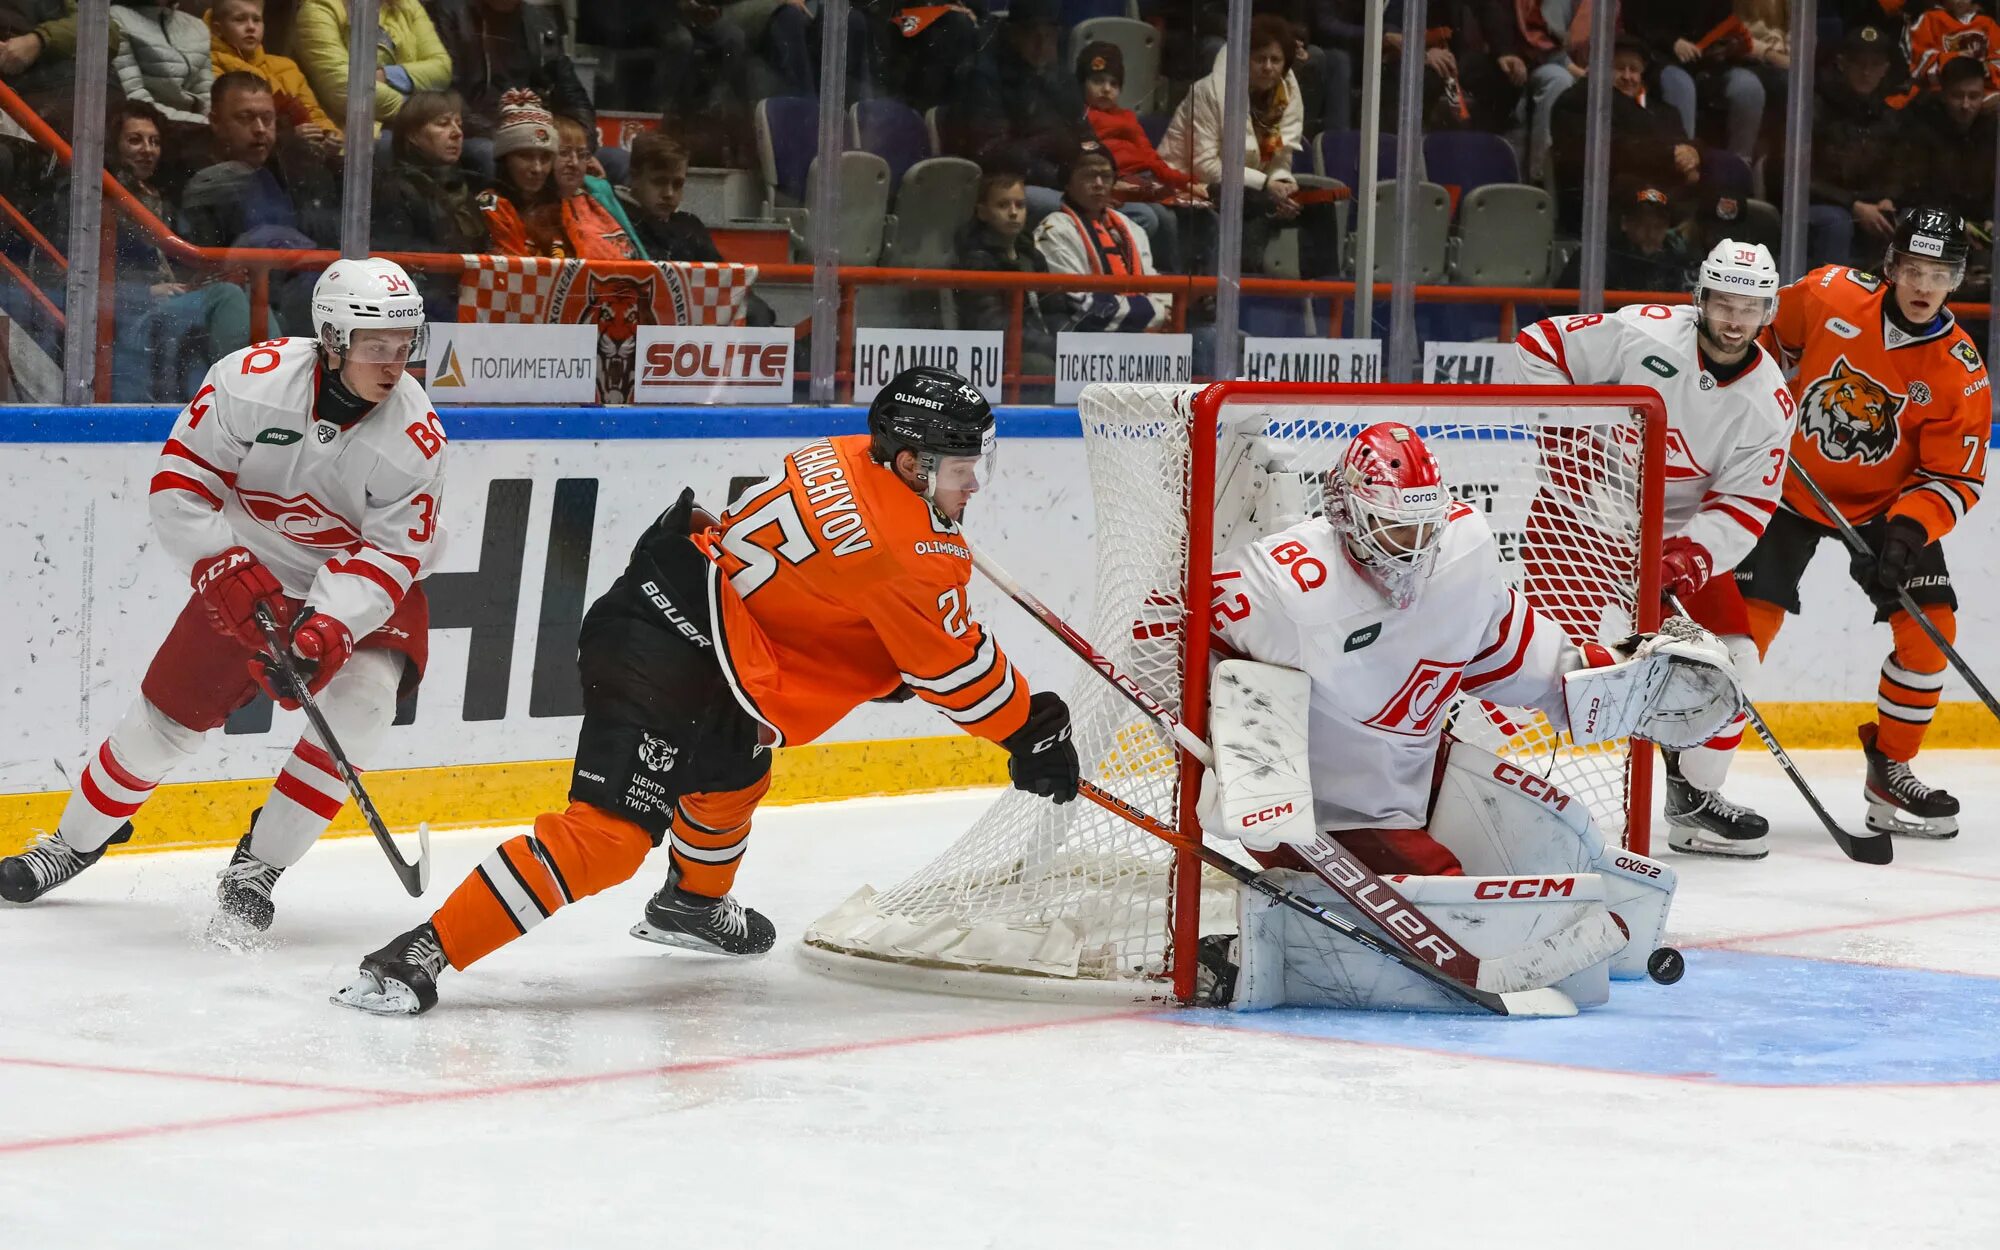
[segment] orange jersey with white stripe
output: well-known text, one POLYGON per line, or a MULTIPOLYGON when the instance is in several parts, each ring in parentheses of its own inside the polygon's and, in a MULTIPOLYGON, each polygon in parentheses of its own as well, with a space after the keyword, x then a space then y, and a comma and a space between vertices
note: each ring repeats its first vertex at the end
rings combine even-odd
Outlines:
POLYGON ((1909 64, 1914 89, 1936 88, 1940 71, 1946 62, 1963 57, 1980 62, 1986 70, 1989 88, 2000 89, 2000 24, 1983 11, 1975 10, 1962 21, 1941 6, 1923 13, 1908 30, 1909 64))
POLYGON ((788 455, 782 473, 744 492, 722 516, 720 528, 695 538, 721 567, 715 609, 723 670, 748 710, 789 744, 811 742, 859 704, 906 686, 968 732, 997 741, 1020 729, 1028 714, 1029 688, 985 628, 970 615, 967 594, 972 555, 958 526, 942 520, 893 470, 870 459, 868 435, 822 439, 788 455))
MULTIPOLYGON (((1887 317, 1888 284, 1874 275, 1841 266, 1825 266, 1780 291, 1778 313, 1770 332, 1785 360, 1798 364, 1791 386, 1799 404, 1791 451, 1792 460, 1820 486, 1849 521, 1858 524, 1886 514, 1918 520, 1933 541, 1947 533, 1981 497, 1992 416, 1988 374, 1976 346, 1948 312, 1922 334, 1908 335, 1887 317)), ((1786 481, 1784 506, 1821 524, 1829 523, 1802 483, 1786 481)))

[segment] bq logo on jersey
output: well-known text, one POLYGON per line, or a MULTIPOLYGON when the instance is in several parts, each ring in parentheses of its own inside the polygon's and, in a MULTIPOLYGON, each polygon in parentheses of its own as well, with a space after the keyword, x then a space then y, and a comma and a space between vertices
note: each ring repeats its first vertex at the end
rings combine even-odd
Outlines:
POLYGON ((348 551, 361 544, 362 538, 345 520, 322 505, 309 494, 286 498, 273 493, 238 489, 237 496, 246 511, 260 523, 296 542, 308 546, 348 551))
POLYGON ((1425 659, 1421 659, 1397 692, 1380 711, 1366 721, 1367 725, 1392 733, 1415 737, 1427 736, 1458 690, 1463 663, 1451 664, 1425 659))
POLYGON ((1799 429, 1817 443, 1822 455, 1832 461, 1858 460, 1864 464, 1875 465, 1888 457, 1899 441, 1898 416, 1908 399, 1852 365, 1843 356, 1837 359, 1827 374, 1813 381, 1802 394, 1798 415, 1799 429))

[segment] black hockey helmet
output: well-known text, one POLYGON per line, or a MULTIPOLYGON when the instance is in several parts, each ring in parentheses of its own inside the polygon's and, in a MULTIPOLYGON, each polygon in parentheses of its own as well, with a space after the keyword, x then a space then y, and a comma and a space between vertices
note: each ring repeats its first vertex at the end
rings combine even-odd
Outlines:
POLYGON ((1969 250, 1968 235, 1962 218, 1947 209, 1917 207, 1904 210, 1897 219, 1889 253, 1884 265, 1885 274, 1897 254, 1938 262, 1951 266, 1962 279, 1969 250))
POLYGON ((994 414, 983 394, 966 379, 949 370, 933 366, 914 366, 899 373, 877 394, 868 412, 868 428, 873 440, 873 455, 886 462, 894 459, 895 452, 906 449, 915 453, 927 482, 921 493, 932 500, 937 486, 982 488, 991 480, 996 439, 994 414), (940 467, 947 460, 964 462, 948 474, 941 474, 940 467))

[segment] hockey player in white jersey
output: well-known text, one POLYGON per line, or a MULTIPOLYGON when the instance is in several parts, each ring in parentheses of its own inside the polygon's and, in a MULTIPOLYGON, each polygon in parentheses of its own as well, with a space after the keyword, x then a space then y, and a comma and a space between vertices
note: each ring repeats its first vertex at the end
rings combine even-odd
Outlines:
MULTIPOLYGON (((1660 590, 1684 603, 1693 619, 1722 638, 1734 659, 1738 678, 1747 685, 1759 662, 1746 608, 1730 573, 1748 554, 1774 514, 1783 486, 1796 406, 1779 365, 1755 341, 1775 314, 1779 275, 1766 247, 1724 240, 1704 259, 1690 306, 1636 305, 1610 313, 1546 319, 1524 329, 1515 342, 1520 380, 1528 383, 1651 386, 1664 398, 1668 421, 1660 590)), ((1682 853, 1761 859, 1766 853, 1766 820, 1719 793, 1746 723, 1739 717, 1716 740, 1691 750, 1666 751, 1668 843, 1682 853)), ((1562 587, 1560 573, 1552 574, 1555 585, 1536 585, 1538 602, 1567 601, 1565 626, 1585 636, 1597 633, 1596 610, 1582 587, 1562 587)), ((1531 542, 1539 525, 1574 527, 1581 523, 1562 503, 1560 492, 1546 490, 1536 499, 1528 528, 1531 542)))
MULTIPOLYGON (((1216 557, 1210 623, 1228 658, 1216 670, 1210 722, 1218 765, 1203 788, 1202 823, 1211 834, 1239 839, 1269 868, 1308 869, 1295 847, 1327 834, 1377 873, 1432 877, 1595 872, 1630 939, 1608 969, 1615 975, 1641 975, 1663 929, 1675 879, 1670 867, 1606 845, 1586 807, 1543 778, 1446 732, 1446 717, 1460 695, 1539 711, 1586 743, 1630 735, 1685 744, 1705 740, 1737 713, 1738 698, 1726 651, 1715 638, 1682 619, 1660 634, 1578 646, 1506 581, 1495 536, 1477 510, 1452 498, 1422 437, 1406 425, 1384 422, 1360 432, 1323 484, 1324 514, 1216 557), (1311 801, 1275 816, 1300 789, 1311 801)), ((1409 1006, 1411 1001, 1346 990, 1342 1005, 1409 1006)), ((1261 956, 1245 949, 1246 976, 1261 956)))
MULTIPOLYGON (((262 690, 292 707, 267 665, 257 610, 269 609, 334 733, 357 767, 366 765, 393 717, 398 697, 416 688, 427 657, 428 609, 419 583, 437 547, 447 440, 421 386, 406 370, 425 344, 423 301, 403 268, 386 260, 338 260, 318 279, 311 302, 316 336, 262 342, 218 360, 176 421, 151 479, 150 508, 155 535, 193 589, 141 682, 139 697, 83 765, 56 830, 0 864, 0 899, 29 903, 98 861, 107 846, 131 838, 133 818, 157 786, 195 753, 203 737, 262 690)), ((218 937, 267 928, 273 917, 271 889, 282 872, 301 858, 341 808, 347 793, 322 742, 310 731, 302 736, 224 871, 219 889, 218 937)))

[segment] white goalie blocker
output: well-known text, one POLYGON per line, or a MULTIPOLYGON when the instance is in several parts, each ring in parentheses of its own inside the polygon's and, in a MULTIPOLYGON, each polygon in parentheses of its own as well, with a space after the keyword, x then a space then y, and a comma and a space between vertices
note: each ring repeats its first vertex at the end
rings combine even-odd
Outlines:
MULTIPOLYGON (((1465 877, 1399 877, 1397 887, 1451 938, 1482 960, 1501 960, 1606 910, 1628 939, 1611 957, 1553 983, 1582 1007, 1606 1003, 1611 979, 1638 979, 1662 938, 1677 879, 1673 868, 1648 857, 1606 845, 1586 805, 1547 780, 1472 744, 1447 738, 1442 777, 1427 831, 1460 860, 1465 877)), ((1244 660, 1227 660, 1212 675, 1210 724, 1216 766, 1206 775, 1198 811, 1205 831, 1261 851, 1317 838, 1306 743, 1310 677, 1296 670, 1244 660)), ((1293 1004, 1393 1010, 1466 1011, 1468 1004, 1400 965, 1349 942, 1329 928, 1247 889, 1238 898, 1237 981, 1231 1008, 1252 1011, 1293 1004)), ((1693 623, 1678 620, 1656 635, 1637 641, 1627 661, 1569 674, 1565 682, 1568 707, 1591 722, 1592 741, 1629 736, 1680 746, 1704 742, 1733 720, 1741 700, 1725 647, 1693 623)), ((1371 920, 1313 874, 1271 871, 1273 880, 1323 907, 1361 922, 1371 920)))

